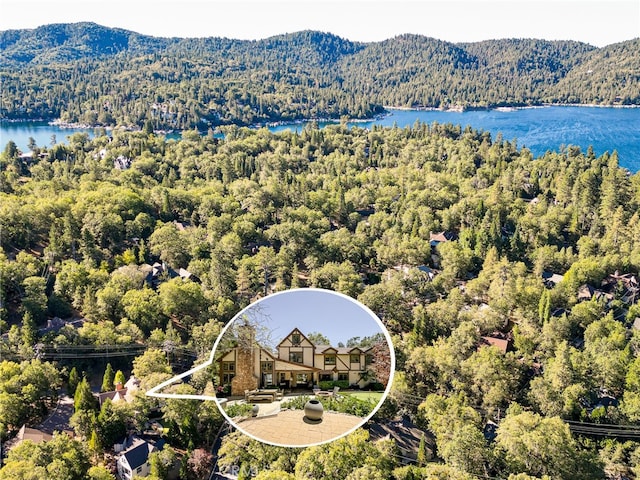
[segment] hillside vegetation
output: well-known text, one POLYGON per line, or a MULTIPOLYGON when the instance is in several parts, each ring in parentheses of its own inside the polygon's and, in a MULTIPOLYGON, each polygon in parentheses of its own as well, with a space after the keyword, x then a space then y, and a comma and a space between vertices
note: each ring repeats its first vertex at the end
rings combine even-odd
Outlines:
MULTIPOLYGON (((437 452, 414 467, 401 468, 391 441, 372 444, 365 432, 355 432, 349 449, 354 458, 343 456, 345 441, 305 450, 276 449, 234 434, 226 439, 220 452, 221 463, 247 462, 247 467, 278 470, 275 478, 353 478, 410 479, 498 477, 572 479, 629 478, 640 469, 640 448, 636 442, 640 417, 640 331, 633 325, 640 312, 640 177, 619 168, 615 152, 597 156, 574 147, 533 159, 530 152, 498 137, 458 126, 417 124, 411 128, 305 127, 299 134, 226 126, 224 140, 187 131, 179 142, 143 132, 113 131, 113 137, 73 134, 67 144, 36 150, 36 161, 25 163, 10 142, 0 156, 1 283, 3 290, 2 331, 3 405, 22 405, 22 409, 0 408, 0 436, 12 436, 23 423, 43 416, 47 405, 31 398, 55 389, 71 368, 102 374, 105 359, 62 355, 70 352, 125 351, 135 348, 136 361, 123 357, 115 368, 135 372, 145 390, 171 374, 170 361, 204 362, 222 326, 246 305, 263 294, 303 286, 333 289, 359 299, 376 313, 392 333, 397 362, 396 382, 377 419, 404 413, 433 435, 437 452), (49 316, 67 317, 74 313, 86 319, 83 325, 39 332, 49 316), (50 381, 31 390, 29 372, 53 368, 34 358, 41 351, 62 375, 47 374, 50 381), (156 261, 173 269, 153 280, 146 276, 156 261), (624 429, 620 438, 602 438, 616 428, 624 429), (176 275, 181 267, 193 275, 187 280, 176 275), (493 423, 496 437, 485 433, 493 423), (377 476, 365 471, 375 464, 377 476)), ((210 448, 221 419, 211 401, 175 400, 161 409, 170 444, 184 450, 210 448)), ((114 444, 105 426, 140 425, 150 412, 150 400, 143 395, 113 418, 91 403, 77 408, 73 425, 79 436, 93 439, 94 463, 114 444), (86 412, 98 420, 81 422, 86 412)), ((201 392, 221 382, 215 371, 176 387, 181 392, 201 392)), ((13 454, 0 474, 5 479, 19 461, 36 461, 13 454)))
POLYGON ((254 41, 207 38, 197 39, 157 38, 89 23, 48 25, 32 30, 0 31, 0 60, 3 89, 0 117, 10 119, 53 119, 97 125, 122 125, 160 129, 206 128, 223 124, 247 124, 308 118, 370 117, 383 111, 383 107, 483 108, 499 106, 538 105, 544 103, 640 104, 640 47, 638 39, 600 48, 577 42, 524 39, 495 40, 458 45, 418 35, 402 35, 382 42, 364 43, 352 42, 327 33, 305 31, 254 41))

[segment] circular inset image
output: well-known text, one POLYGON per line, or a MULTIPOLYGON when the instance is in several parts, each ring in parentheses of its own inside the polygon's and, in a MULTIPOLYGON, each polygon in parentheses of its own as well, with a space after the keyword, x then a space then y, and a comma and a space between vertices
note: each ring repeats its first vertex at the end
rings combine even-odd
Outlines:
POLYGON ((348 296, 328 290, 307 288, 284 291, 262 298, 241 311, 224 329, 214 345, 213 366, 218 386, 218 405, 226 419, 239 430, 257 440, 277 446, 304 447, 328 442, 348 434, 365 423, 381 405, 390 389, 395 367, 395 357, 390 336, 383 324, 370 309, 348 296))

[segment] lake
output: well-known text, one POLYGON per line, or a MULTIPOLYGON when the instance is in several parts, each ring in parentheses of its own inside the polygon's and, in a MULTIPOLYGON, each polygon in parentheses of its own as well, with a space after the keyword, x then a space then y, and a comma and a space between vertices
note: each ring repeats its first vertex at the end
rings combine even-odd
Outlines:
MULTIPOLYGON (((551 106, 536 108, 483 110, 459 112, 428 110, 406 110, 390 109, 388 115, 369 121, 348 123, 369 129, 374 125, 407 127, 418 121, 429 124, 434 122, 459 124, 464 127, 469 125, 475 129, 489 131, 494 139, 500 131, 506 141, 516 140, 519 147, 528 147, 536 157, 550 150, 557 151, 563 146, 570 145, 580 146, 585 151, 591 145, 597 155, 617 149, 620 165, 634 172, 640 171, 640 108, 587 107, 569 106, 551 106)), ((39 146, 50 145, 52 135, 56 135, 56 141, 64 141, 68 135, 77 131, 93 133, 93 129, 66 129, 43 122, 23 122, 19 123, 0 123, 0 144, 3 148, 9 140, 13 140, 21 150, 26 151, 29 137, 33 137, 39 146)), ((274 132, 290 129, 300 131, 305 123, 292 123, 269 127, 274 132)), ((327 122, 319 122, 323 127, 327 122)))

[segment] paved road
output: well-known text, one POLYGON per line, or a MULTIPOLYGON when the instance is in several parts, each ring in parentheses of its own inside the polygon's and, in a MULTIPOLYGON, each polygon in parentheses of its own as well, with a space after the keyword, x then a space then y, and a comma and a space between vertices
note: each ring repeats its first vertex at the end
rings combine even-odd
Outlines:
POLYGON ((73 413, 74 407, 74 400, 66 394, 62 394, 59 398, 57 406, 54 412, 38 426, 36 428, 47 433, 51 434, 55 431, 63 432, 61 431, 71 430, 69 424, 69 420, 73 413))

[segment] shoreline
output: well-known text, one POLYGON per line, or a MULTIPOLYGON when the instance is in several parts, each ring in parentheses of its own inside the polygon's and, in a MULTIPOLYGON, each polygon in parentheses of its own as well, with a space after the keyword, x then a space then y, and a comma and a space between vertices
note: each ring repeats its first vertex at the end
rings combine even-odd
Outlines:
POLYGON ((597 108, 630 108, 628 109, 640 108, 640 104, 623 105, 619 104, 591 104, 569 103, 545 103, 538 105, 533 105, 519 106, 505 105, 493 107, 453 106, 447 108, 439 107, 403 107, 399 106, 383 105, 386 110, 407 111, 428 111, 451 112, 458 112, 462 113, 472 111, 509 111, 546 108, 551 107, 574 107, 597 108))
MULTIPOLYGON (((459 106, 455 105, 447 108, 437 107, 410 107, 383 105, 385 112, 370 118, 361 119, 355 118, 347 118, 348 123, 366 123, 390 115, 392 111, 433 111, 457 113, 462 113, 472 111, 494 111, 509 112, 518 110, 535 109, 553 107, 611 108, 628 109, 640 108, 640 105, 602 104, 556 103, 544 103, 539 105, 514 106, 506 105, 495 107, 481 107, 459 106)), ((0 124, 31 123, 44 123, 64 129, 84 129, 89 130, 102 128, 108 131, 114 130, 141 131, 140 127, 131 125, 127 126, 115 126, 93 125, 82 123, 64 122, 59 119, 49 120, 43 118, 31 119, 27 118, 17 119, 0 118, 0 124)), ((247 127, 252 128, 275 127, 290 124, 302 124, 310 122, 327 123, 341 123, 341 118, 311 118, 307 119, 285 120, 252 124, 247 127)), ((176 133, 175 129, 169 130, 157 130, 153 133, 161 135, 176 133)), ((229 125, 241 125, 235 124, 216 125, 215 129, 229 125)))

